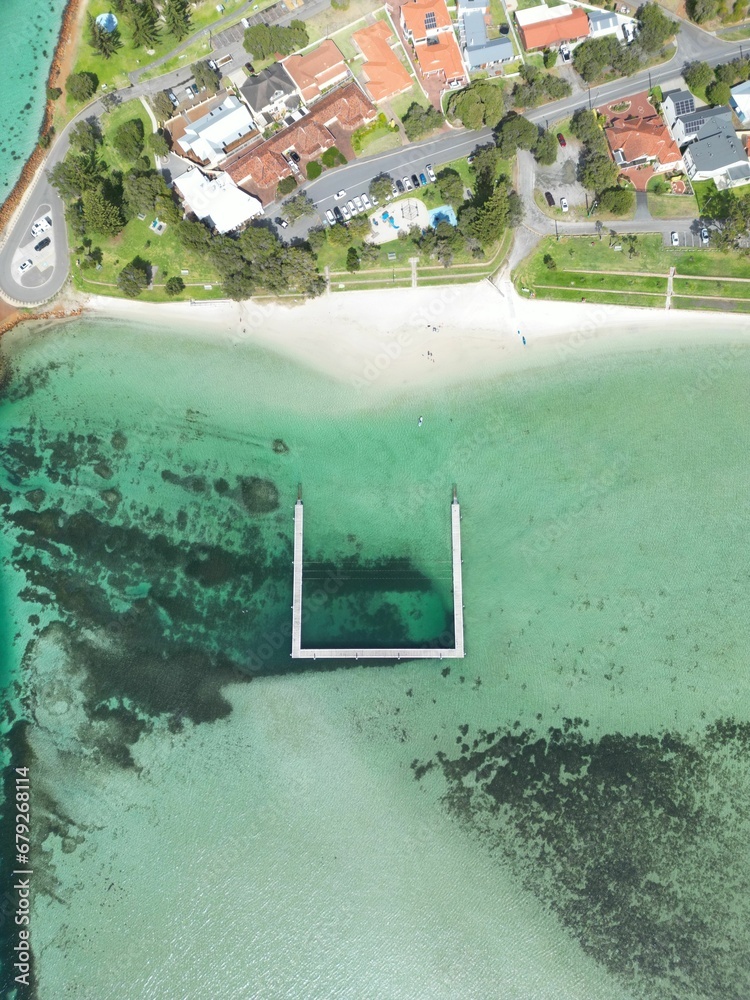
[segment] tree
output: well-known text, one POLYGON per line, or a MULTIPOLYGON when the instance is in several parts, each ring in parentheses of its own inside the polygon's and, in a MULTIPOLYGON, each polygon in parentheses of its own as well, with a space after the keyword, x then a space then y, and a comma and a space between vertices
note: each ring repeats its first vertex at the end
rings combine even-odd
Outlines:
POLYGON ((277 197, 282 197, 290 193, 296 189, 297 183, 293 175, 290 175, 279 182, 277 189, 277 197))
POLYGON ((645 53, 653 53, 659 51, 676 33, 676 23, 667 17, 656 2, 647 2, 637 10, 637 17, 640 23, 640 28, 637 38, 638 45, 645 53))
POLYGON ((350 234, 354 240, 362 240, 370 234, 370 222, 366 215, 355 216, 349 223, 348 228, 350 234))
POLYGON ((353 238, 348 228, 345 224, 337 223, 328 231, 328 242, 335 246, 347 246, 352 243, 353 238))
POLYGON ((267 24, 256 25, 246 29, 244 35, 244 48, 255 60, 260 61, 278 54, 285 55, 307 46, 309 38, 305 23, 299 20, 293 20, 288 27, 271 26, 267 24))
POLYGON ((147 143, 151 151, 158 157, 166 157, 169 153, 169 146, 163 132, 159 131, 160 132, 150 133, 147 138, 147 143))
POLYGON ((105 59, 109 59, 122 45, 119 32, 116 28, 114 31, 108 31, 96 23, 96 21, 92 15, 88 13, 87 18, 89 42, 93 49, 105 59))
POLYGON ((619 170, 606 153, 597 151, 590 155, 585 157, 581 170, 580 179, 585 187, 597 193, 614 186, 618 176, 619 170))
POLYGON ((543 262, 548 270, 555 270, 557 266, 555 261, 553 257, 548 253, 543 256, 543 262))
POLYGON ((85 191, 100 185, 104 177, 104 169, 102 164, 94 153, 76 155, 71 151, 63 160, 56 164, 48 174, 50 182, 59 192, 63 199, 68 200, 80 197, 85 191))
POLYGON ((408 139, 412 142, 443 126, 445 120, 443 115, 431 105, 427 109, 415 102, 410 105, 407 111, 402 117, 402 123, 408 139))
POLYGON ((158 91, 152 98, 152 102, 157 118, 162 121, 166 121, 173 117, 174 112, 174 108, 170 100, 166 91, 158 91))
POLYGON ((448 112, 450 116, 461 120, 465 127, 475 130, 479 129, 485 125, 495 127, 502 117, 505 110, 503 90, 501 86, 486 80, 479 80, 472 83, 467 87, 450 97, 448 104, 448 112))
POLYGON ((719 0, 687 0, 686 5, 688 16, 697 23, 701 24, 713 19, 717 16, 719 9, 719 0))
POLYGON ((544 131, 539 137, 534 150, 534 155, 537 162, 543 165, 550 165, 556 162, 558 151, 558 143, 555 134, 549 131, 544 131))
POLYGON ((143 290, 147 288, 150 280, 150 270, 148 264, 139 258, 136 258, 125 266, 118 275, 117 284, 120 289, 126 296, 134 298, 139 296, 143 290))
POLYGON ((143 152, 145 130, 142 121, 137 118, 127 121, 119 126, 112 137, 112 144, 119 154, 128 160, 135 161, 140 157, 143 152))
POLYGON ((203 223, 183 220, 177 227, 177 233, 180 243, 187 249, 203 255, 207 252, 211 242, 211 234, 203 223))
POLYGON ((187 0, 167 0, 164 13, 167 29, 172 35, 180 41, 190 33, 191 21, 189 6, 187 0))
POLYGON ((113 236, 122 230, 124 221, 119 207, 106 198, 101 187, 96 187, 83 192, 82 199, 83 216, 86 230, 90 232, 113 236))
POLYGON ((383 202, 389 199, 392 195, 393 179, 388 173, 380 173, 370 182, 369 189, 370 198, 383 202))
POLYGON ((351 272, 359 271, 361 266, 359 255, 355 247, 350 246, 347 252, 346 265, 347 270, 351 272))
POLYGON ((87 72, 73 73, 67 77, 65 87, 68 94, 73 100, 80 102, 89 100, 95 92, 98 86, 98 80, 94 74, 87 72))
POLYGON ((539 136, 538 127, 521 115, 511 114, 503 120, 498 128, 497 139, 498 148, 503 159, 509 159, 514 156, 518 148, 530 150, 536 146, 539 136))
POLYGON ((206 60, 201 60, 191 66, 191 70, 195 78, 196 85, 201 89, 205 88, 209 94, 214 94, 218 91, 220 80, 218 72, 211 68, 206 60))
POLYGON ((151 3, 146 0, 139 2, 132 2, 127 9, 131 26, 133 47, 153 48, 157 43, 159 34, 158 23, 158 13, 151 3))
POLYGON ((703 90, 712 82, 714 75, 713 71, 707 63, 695 61, 689 64, 684 70, 683 75, 688 88, 693 92, 703 90))
POLYGON ((134 217, 141 214, 145 215, 153 211, 158 197, 169 193, 166 184, 162 175, 154 171, 134 172, 127 175, 123 178, 123 200, 129 216, 134 217))
POLYGON ((614 187, 604 190, 599 197, 599 205, 602 211, 608 212, 615 215, 626 215, 633 211, 635 200, 635 195, 631 188, 614 187))
POLYGON ((599 78, 607 68, 612 66, 619 54, 621 47, 617 39, 612 36, 607 36, 600 38, 589 38, 576 47, 573 57, 573 63, 576 70, 586 82, 591 82, 599 78))
POLYGON ((94 154, 102 142, 102 135, 98 125, 95 121, 85 121, 78 121, 71 131, 69 137, 70 146, 82 153, 94 154))
POLYGON ((465 199, 464 192, 464 184, 458 172, 451 168, 444 168, 438 173, 437 178, 438 189, 443 200, 457 209, 464 204, 465 199))
POLYGON ((549 69, 554 67, 557 61, 558 55, 558 49, 548 49, 544 51, 543 56, 544 68, 549 69))
POLYGON ((185 284, 183 280, 180 276, 173 276, 166 281, 165 288, 166 293, 171 297, 174 297, 180 294, 185 288, 185 284))
POLYGON ((478 207, 470 225, 470 232, 478 241, 481 246, 485 247, 495 242, 506 228, 509 216, 509 209, 508 188, 506 184, 499 183, 490 197, 482 206, 478 207))
POLYGON ((736 82, 737 76, 737 68, 735 62, 731 62, 717 65, 714 71, 716 81, 726 84, 731 87, 736 82))
POLYGON ((307 241, 314 253, 320 252, 325 245, 328 239, 327 230, 322 226, 315 226, 307 232, 307 241))
POLYGON ((571 122, 571 130, 574 136, 578 139, 588 148, 606 150, 607 146, 605 137, 597 113, 586 109, 579 109, 573 116, 571 122))
POLYGON ((313 160, 307 164, 306 171, 307 179, 312 180, 317 179, 322 174, 323 168, 320 162, 313 160))
POLYGON ((284 215, 291 223, 307 215, 315 214, 315 204, 306 192, 299 192, 298 194, 284 202, 282 207, 284 212, 284 215))
POLYGON ((244 270, 237 272, 224 278, 222 285, 224 293, 230 298, 236 301, 241 301, 250 298, 253 294, 255 290, 255 282, 250 267, 244 270))
POLYGON ((721 105, 728 104, 731 96, 731 92, 729 84, 716 80, 707 87, 706 92, 707 100, 713 105, 721 105))
POLYGON ((58 87, 54 87, 48 86, 46 90, 46 95, 48 100, 52 101, 56 101, 60 98, 62 94, 62 90, 58 87))

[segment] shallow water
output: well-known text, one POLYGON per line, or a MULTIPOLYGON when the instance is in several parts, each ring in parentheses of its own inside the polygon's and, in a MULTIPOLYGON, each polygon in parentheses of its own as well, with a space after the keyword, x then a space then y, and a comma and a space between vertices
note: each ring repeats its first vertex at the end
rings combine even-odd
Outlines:
POLYGON ((60 27, 66 0, 4 0, 0 5, 0 65, 6 67, 3 77, 3 95, 0 107, 0 203, 4 200, 17 180, 23 166, 36 145, 46 98, 45 87, 60 27))
POLYGON ((219 964, 229 995, 240 997, 720 997, 749 995, 747 745, 748 428, 745 418, 750 352, 735 345, 584 357, 435 393, 363 395, 251 348, 88 320, 8 339, 16 371, 0 412, 6 577, 12 627, 11 668, 29 692, 37 794, 35 935, 40 997, 205 997, 219 964), (301 483, 305 502, 305 557, 310 583, 333 578, 332 593, 306 621, 306 641, 347 635, 426 638, 440 629, 451 609, 449 510, 453 482, 462 498, 466 659, 459 663, 423 662, 298 673, 289 660, 292 509, 301 483))

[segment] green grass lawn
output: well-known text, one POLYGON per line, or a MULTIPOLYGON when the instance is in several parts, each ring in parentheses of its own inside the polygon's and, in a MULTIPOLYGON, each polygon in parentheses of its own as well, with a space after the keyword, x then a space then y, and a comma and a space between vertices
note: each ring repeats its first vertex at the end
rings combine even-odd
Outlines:
MULTIPOLYGON (((152 55, 144 47, 134 48, 127 17, 123 15, 118 15, 122 46, 108 61, 96 53, 88 42, 85 28, 78 49, 74 72, 92 72, 98 77, 100 85, 107 83, 107 88, 128 86, 128 73, 148 65, 155 60, 167 54, 178 45, 179 41, 166 31, 162 21, 162 30, 152 55)), ((197 8, 191 5, 192 33, 202 31, 221 17, 242 7, 245 0, 223 0, 225 15, 218 15, 215 0, 198 0, 197 8)), ((111 9, 110 0, 89 0, 88 12, 94 17, 111 9)))
POLYGON ((539 298, 569 301, 607 302, 635 305, 650 304, 642 300, 650 293, 658 293, 656 305, 663 305, 669 267, 676 267, 674 288, 680 308, 690 308, 684 304, 704 295, 713 299, 712 307, 737 311, 729 300, 733 298, 750 301, 750 281, 746 284, 727 280, 733 278, 750 278, 750 260, 735 253, 707 250, 675 250, 664 246, 661 235, 638 236, 639 253, 630 259, 625 243, 621 252, 612 251, 607 236, 601 241, 587 237, 565 237, 558 242, 552 237, 543 238, 532 255, 520 264, 514 275, 517 289, 534 291, 539 298), (720 281, 697 281, 685 276, 700 276, 724 278, 720 281), (543 261, 545 254, 551 255, 557 266, 551 271, 543 261), (581 271, 594 272, 589 274, 575 273, 581 271))
POLYGON ((398 128, 390 128, 386 116, 382 114, 372 122, 355 131, 350 139, 356 156, 371 155, 401 146, 401 135, 398 128))
POLYGON ((713 180, 695 182, 693 186, 698 203, 700 214, 716 218, 725 217, 728 213, 728 207, 731 200, 750 193, 750 185, 744 185, 730 190, 718 191, 713 180))
POLYGON ((750 25, 746 24, 735 28, 720 30, 717 33, 721 39, 729 41, 741 41, 747 38, 750 38, 750 25))
POLYGON ((430 103, 419 86, 416 83, 411 89, 391 99, 389 103, 393 113, 397 118, 402 118, 413 103, 417 104, 424 108, 430 107, 430 103))
POLYGON ((541 287, 535 290, 536 298, 559 301, 576 302, 584 301, 588 303, 600 304, 623 305, 664 309, 666 302, 666 295, 632 294, 624 294, 619 292, 603 291, 587 291, 583 296, 579 290, 549 288, 541 287))
POLYGON ((647 195, 649 211, 654 218, 668 219, 694 217, 698 215, 698 204, 696 198, 692 195, 675 195, 667 192, 671 190, 669 182, 658 176, 653 176, 647 184, 647 195))
POLYGON ((691 278, 674 278, 674 293, 683 295, 701 297, 720 297, 743 299, 750 299, 750 282, 718 280, 703 280, 691 278))
POLYGON ((122 157, 114 147, 111 141, 112 137, 120 126, 129 120, 138 119, 143 123, 145 137, 152 132, 152 125, 145 108, 140 100, 135 99, 123 103, 110 112, 103 115, 102 120, 104 142, 101 155, 104 161, 110 169, 125 172, 132 168, 132 162, 122 157))
POLYGON ((206 36, 202 35, 188 46, 182 53, 174 56, 163 63, 143 73, 140 81, 146 81, 183 67, 188 67, 193 63, 209 57, 212 50, 211 44, 206 36))

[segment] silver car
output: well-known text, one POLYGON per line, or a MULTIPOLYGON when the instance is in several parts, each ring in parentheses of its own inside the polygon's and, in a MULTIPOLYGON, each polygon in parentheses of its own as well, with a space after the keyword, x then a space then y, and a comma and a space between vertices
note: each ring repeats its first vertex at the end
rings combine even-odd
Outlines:
POLYGON ((404 177, 402 182, 406 191, 410 191, 414 189, 411 181, 408 177, 404 177))
POLYGON ((367 210, 371 209, 372 205, 368 196, 365 192, 361 196, 361 200, 364 207, 367 210))
POLYGON ((347 205, 343 204, 340 209, 343 217, 345 221, 349 221, 353 215, 347 205))
POLYGON ((352 216, 358 215, 358 211, 355 205, 355 203, 351 200, 347 201, 347 206, 352 216))
POLYGON ((354 202, 356 206, 358 212, 362 212, 364 207, 362 199, 358 196, 354 196, 354 202))
POLYGON ((33 263, 31 259, 27 259, 20 264, 18 269, 20 273, 24 273, 27 269, 33 266, 33 263))

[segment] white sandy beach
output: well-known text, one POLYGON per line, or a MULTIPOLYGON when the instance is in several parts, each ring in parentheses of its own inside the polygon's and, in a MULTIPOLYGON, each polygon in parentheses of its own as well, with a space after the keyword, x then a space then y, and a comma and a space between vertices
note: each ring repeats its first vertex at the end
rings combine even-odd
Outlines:
POLYGON ((251 343, 276 352, 332 378, 364 388, 377 385, 379 390, 398 389, 426 381, 436 385, 488 377, 510 370, 569 359, 585 351, 612 350, 614 337, 620 350, 704 342, 707 336, 740 342, 750 339, 748 316, 719 313, 658 310, 605 305, 530 300, 519 297, 508 280, 497 287, 489 282, 470 285, 337 293, 294 305, 268 301, 151 304, 144 302, 92 296, 85 299, 85 311, 110 318, 160 326, 172 333, 218 337, 230 344, 251 343))

